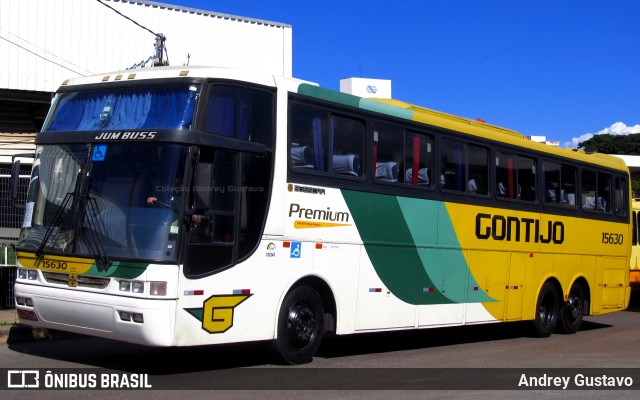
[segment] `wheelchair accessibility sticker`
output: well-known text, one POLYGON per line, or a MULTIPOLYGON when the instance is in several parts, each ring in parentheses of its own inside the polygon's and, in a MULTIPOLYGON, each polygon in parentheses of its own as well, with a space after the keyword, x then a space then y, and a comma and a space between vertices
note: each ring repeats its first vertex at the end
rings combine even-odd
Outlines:
POLYGON ((300 258, 301 252, 301 242, 292 242, 291 244, 290 257, 293 258, 300 258))
POLYGON ((107 147, 106 145, 95 145, 94 148, 92 156, 92 161, 102 161, 105 159, 107 147))

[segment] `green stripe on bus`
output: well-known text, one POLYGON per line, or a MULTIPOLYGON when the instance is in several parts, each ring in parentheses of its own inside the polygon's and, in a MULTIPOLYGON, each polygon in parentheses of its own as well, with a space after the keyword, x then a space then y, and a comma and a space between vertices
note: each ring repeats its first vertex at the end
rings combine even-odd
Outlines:
POLYGON ((469 288, 480 287, 471 274, 469 267, 463 254, 452 223, 444 203, 430 200, 402 197, 397 197, 398 202, 403 213, 404 220, 410 231, 426 272, 437 289, 453 302, 487 302, 493 300, 482 291, 474 291, 469 288))
POLYGON ((414 111, 407 109, 388 104, 382 103, 378 101, 371 100, 363 98, 360 102, 360 108, 372 111, 405 119, 412 120, 414 115, 414 111))
POLYGON ((358 108, 360 103, 361 98, 356 96, 327 89, 312 85, 306 84, 300 84, 298 88, 298 93, 312 97, 319 98, 325 100, 334 102, 358 108))
POLYGON ((317 98, 371 111, 410 120, 413 120, 414 112, 411 110, 352 95, 331 90, 308 84, 300 84, 298 88, 298 93, 312 97, 317 98))
POLYGON ((346 190, 341 190, 364 244, 365 249, 378 276, 390 291, 401 300, 414 305, 459 303, 466 302, 487 302, 493 300, 482 291, 470 290, 471 287, 478 286, 472 276, 456 238, 454 228, 443 204, 429 200, 408 198, 346 190), (448 244, 444 247, 438 245, 438 236, 448 244))
POLYGON ((113 261, 109 267, 110 268, 99 267, 97 263, 94 263, 88 271, 83 275, 102 277, 106 277, 128 279, 132 279, 141 276, 146 270, 149 265, 148 263, 125 262, 117 261, 113 261))
POLYGON ((437 291, 425 292, 426 289, 435 287, 425 270, 398 201, 395 196, 382 195, 346 190, 342 192, 364 244, 365 249, 377 274, 388 289, 401 300, 411 304, 444 304, 453 303, 447 297, 437 291))

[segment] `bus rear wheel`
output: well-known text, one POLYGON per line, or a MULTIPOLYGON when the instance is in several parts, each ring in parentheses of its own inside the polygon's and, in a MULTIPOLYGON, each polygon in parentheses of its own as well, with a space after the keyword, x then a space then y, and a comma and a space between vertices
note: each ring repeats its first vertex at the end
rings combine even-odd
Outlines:
POLYGON ((533 324, 538 337, 549 337, 555 329, 558 321, 559 307, 558 294, 555 285, 551 282, 545 282, 540 291, 537 301, 535 318, 533 324))
POLYGON ((273 343, 274 357, 277 362, 283 364, 302 364, 310 362, 318 349, 322 339, 324 320, 323 321, 324 310, 321 297, 314 288, 307 286, 300 286, 293 289, 286 295, 279 312, 277 323, 277 336, 273 343))
POLYGON ((580 329, 584 313, 584 292, 583 288, 580 284, 574 283, 569 293, 568 299, 563 305, 560 311, 560 322, 559 327, 562 332, 569 334, 575 333, 580 329))

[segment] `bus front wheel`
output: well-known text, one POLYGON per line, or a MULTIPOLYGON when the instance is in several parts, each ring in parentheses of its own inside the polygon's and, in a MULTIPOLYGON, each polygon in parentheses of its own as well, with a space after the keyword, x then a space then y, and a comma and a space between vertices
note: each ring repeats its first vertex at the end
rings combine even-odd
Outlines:
POLYGON ((279 312, 277 323, 277 336, 273 343, 274 357, 277 362, 284 364, 302 364, 310 362, 318 349, 322 338, 324 321, 323 320, 324 310, 321 297, 315 289, 309 286, 300 286, 293 289, 286 295, 279 312))
POLYGON ((537 301, 535 318, 533 322, 537 336, 542 338, 550 336, 555 329, 558 321, 559 307, 558 294, 555 285, 551 282, 545 282, 540 291, 537 301))

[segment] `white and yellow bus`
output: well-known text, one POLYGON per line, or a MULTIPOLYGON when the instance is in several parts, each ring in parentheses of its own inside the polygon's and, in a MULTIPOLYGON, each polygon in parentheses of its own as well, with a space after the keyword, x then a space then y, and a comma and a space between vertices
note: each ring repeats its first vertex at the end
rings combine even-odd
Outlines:
POLYGON ((639 230, 640 206, 640 199, 634 198, 632 201, 632 227, 633 231, 632 236, 632 244, 630 266, 630 284, 632 291, 640 291, 640 253, 639 230))
POLYGON ((626 309, 629 298, 629 259, 631 239, 629 171, 621 159, 537 144, 510 130, 392 100, 365 99, 329 90, 298 80, 209 67, 170 67, 120 72, 68 80, 61 85, 37 142, 37 147, 17 254, 19 271, 15 286, 16 306, 22 323, 154 346, 186 346, 271 340, 279 362, 295 364, 311 361, 325 333, 346 334, 528 320, 542 338, 558 329, 572 334, 579 329, 584 316, 626 309))

